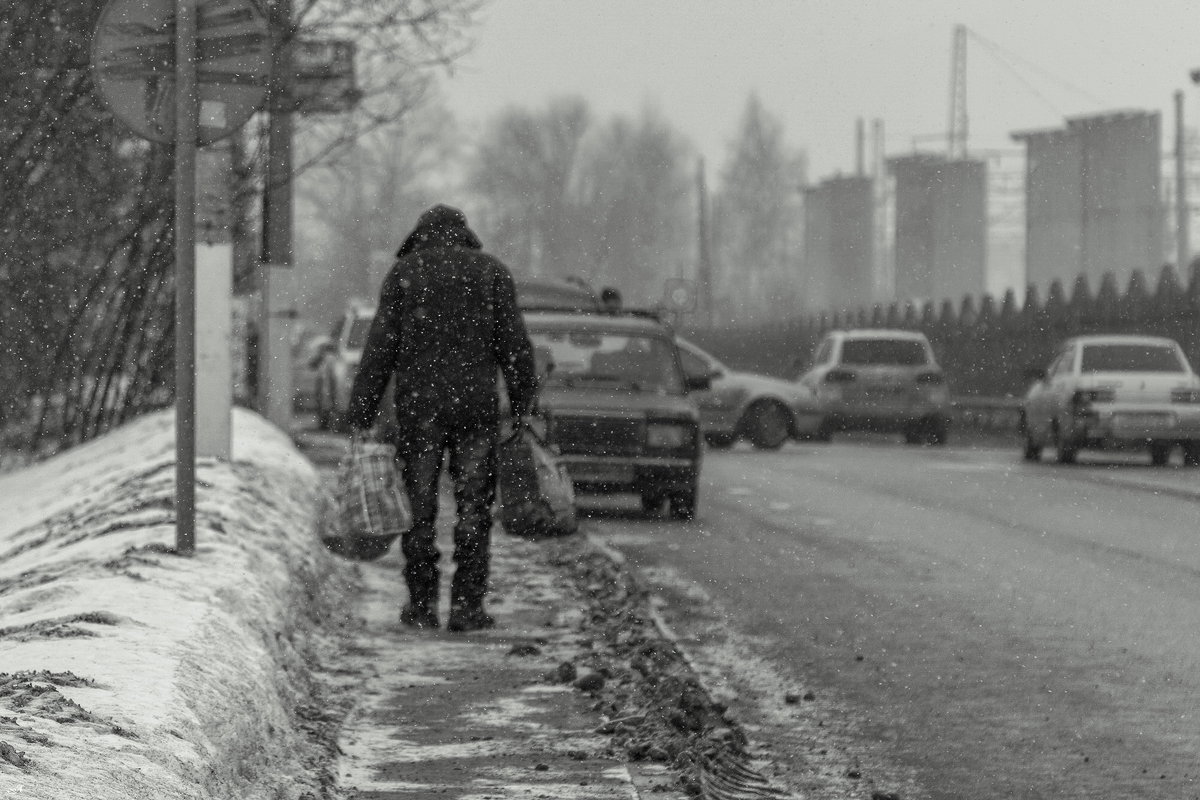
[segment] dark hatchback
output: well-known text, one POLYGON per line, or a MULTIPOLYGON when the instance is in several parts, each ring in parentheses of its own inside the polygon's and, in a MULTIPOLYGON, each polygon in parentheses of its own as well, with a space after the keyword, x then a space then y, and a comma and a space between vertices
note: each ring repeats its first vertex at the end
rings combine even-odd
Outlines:
POLYGON ((644 511, 655 514, 666 501, 673 519, 690 519, 695 515, 702 450, 698 409, 688 389, 701 389, 705 379, 693 379, 690 387, 682 370, 672 331, 652 316, 635 314, 570 313, 526 310, 525 321, 540 364, 550 372, 543 378, 539 401, 549 441, 556 446, 576 488, 580 492, 633 492, 640 496, 644 511))

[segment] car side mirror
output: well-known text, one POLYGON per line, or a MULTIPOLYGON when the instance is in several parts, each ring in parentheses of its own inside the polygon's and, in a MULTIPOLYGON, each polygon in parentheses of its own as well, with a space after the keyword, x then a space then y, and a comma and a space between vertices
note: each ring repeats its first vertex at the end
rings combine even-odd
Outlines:
POLYGON ((1037 367, 1027 367, 1024 372, 1024 377, 1029 381, 1044 381, 1047 376, 1047 371, 1045 368, 1037 367))
POLYGON ((685 385, 688 391, 705 391, 711 388, 711 384, 713 376, 712 372, 700 375, 689 375, 685 376, 685 385))

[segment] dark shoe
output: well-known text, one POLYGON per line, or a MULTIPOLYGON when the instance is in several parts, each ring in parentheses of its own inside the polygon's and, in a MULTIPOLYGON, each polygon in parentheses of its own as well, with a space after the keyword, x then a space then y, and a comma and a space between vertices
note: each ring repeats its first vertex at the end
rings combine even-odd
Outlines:
POLYGON ((482 607, 469 607, 467 608, 452 608, 448 619, 448 630, 455 632, 467 632, 492 628, 496 625, 494 618, 485 612, 482 607))
POLYGON ((411 604, 406 604, 401 611, 400 618, 401 623, 409 627, 420 629, 435 629, 440 627, 436 606, 415 606, 411 604))

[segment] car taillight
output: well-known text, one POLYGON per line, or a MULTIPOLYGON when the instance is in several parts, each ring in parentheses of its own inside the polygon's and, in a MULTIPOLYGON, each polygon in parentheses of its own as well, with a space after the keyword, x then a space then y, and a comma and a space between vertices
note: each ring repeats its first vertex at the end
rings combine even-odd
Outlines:
POLYGON ((854 372, 847 370, 834 369, 827 372, 824 378, 824 383, 846 383, 855 381, 857 377, 854 372))
POLYGON ((1196 389, 1172 389, 1170 397, 1172 403, 1200 403, 1200 390, 1196 389))
POLYGON ((931 385, 941 385, 944 381, 944 377, 942 373, 938 372, 925 372, 917 375, 915 379, 918 384, 931 385))

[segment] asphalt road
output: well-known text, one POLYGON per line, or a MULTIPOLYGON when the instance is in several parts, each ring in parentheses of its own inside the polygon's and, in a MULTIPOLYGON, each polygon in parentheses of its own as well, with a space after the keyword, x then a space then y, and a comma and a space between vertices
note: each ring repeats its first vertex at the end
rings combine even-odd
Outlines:
POLYGON ((888 438, 865 437, 826 445, 789 445, 775 453, 756 452, 744 446, 705 457, 698 519, 690 523, 646 519, 620 498, 584 498, 601 535, 643 571, 654 588, 661 615, 678 634, 715 691, 724 692, 786 781, 809 797, 870 797, 874 792, 910 798, 1188 798, 1200 794, 1200 469, 1146 467, 1144 457, 1097 459, 1082 454, 1080 466, 1022 463, 1015 448, 911 448, 888 438))

